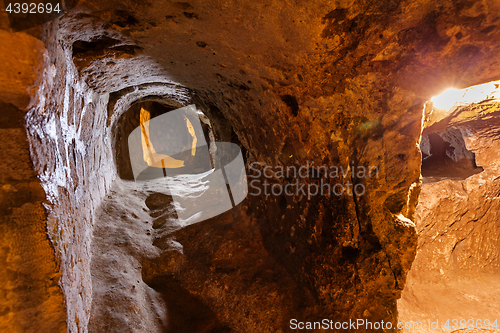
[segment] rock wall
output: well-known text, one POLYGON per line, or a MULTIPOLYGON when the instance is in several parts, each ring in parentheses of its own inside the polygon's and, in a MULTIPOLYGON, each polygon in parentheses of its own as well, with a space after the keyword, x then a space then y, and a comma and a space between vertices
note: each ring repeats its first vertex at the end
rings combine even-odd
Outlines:
POLYGON ((24 118, 29 101, 28 88, 32 86, 39 63, 38 52, 43 46, 39 39, 25 32, 15 34, 9 31, 7 17, 2 14, 0 18, 0 61, 2 65, 0 71, 0 242, 0 331, 16 333, 40 332, 46 333, 53 332, 62 333, 67 331, 63 294, 58 285, 60 274, 57 260, 46 233, 47 216, 43 206, 45 195, 31 163, 29 146, 24 125, 24 118))
POLYGON ((498 194, 500 172, 498 154, 499 123, 495 116, 500 108, 498 102, 486 101, 479 104, 465 105, 445 119, 424 130, 426 134, 446 127, 458 129, 462 133, 467 149, 474 153, 476 164, 485 170, 462 180, 456 180, 456 171, 450 166, 448 179, 429 183, 424 180, 416 212, 415 221, 419 237, 416 257, 408 276, 408 282, 398 306, 401 319, 405 321, 419 321, 438 320, 443 324, 449 319, 470 319, 493 322, 500 315, 497 309, 498 295, 495 285, 498 280, 499 256, 499 226, 498 213, 499 209, 498 194), (473 112, 479 108, 481 113, 473 112))

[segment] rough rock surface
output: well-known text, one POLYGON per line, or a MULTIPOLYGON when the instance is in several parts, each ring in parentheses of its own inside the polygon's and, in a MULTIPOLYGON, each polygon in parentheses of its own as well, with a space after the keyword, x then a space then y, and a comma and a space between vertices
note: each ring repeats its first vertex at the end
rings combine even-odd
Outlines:
POLYGON ((401 321, 417 321, 438 320, 443 324, 449 319, 479 319, 483 321, 487 319, 492 323, 500 316, 498 305, 500 294, 496 286, 500 278, 499 273, 500 233, 499 220, 500 196, 499 129, 499 122, 496 116, 500 109, 498 103, 489 101, 479 105, 470 105, 461 108, 446 118, 425 129, 424 134, 446 127, 459 129, 463 134, 467 149, 475 153, 476 164, 485 170, 462 180, 455 180, 456 173, 453 168, 448 169, 448 179, 437 182, 428 183, 424 180, 416 213, 415 221, 419 237, 416 258, 408 275, 407 284, 398 306, 401 321), (479 106, 482 112, 474 112, 479 106))
POLYGON ((29 146, 24 125, 24 118, 29 100, 27 88, 33 84, 34 74, 39 61, 37 57, 38 50, 44 45, 36 38, 24 32, 15 34, 9 31, 6 17, 2 14, 0 18, 0 64, 0 143, 0 294, 0 332, 23 333, 66 333, 66 319, 63 295, 58 285, 60 277, 60 273, 54 251, 46 234, 46 213, 43 206, 45 195, 30 161, 29 146))
MULTIPOLYGON (((164 329, 161 320, 144 321, 151 314, 151 297, 159 295, 167 310, 167 331, 183 331, 288 332, 290 318, 302 321, 364 319, 397 322, 396 304, 415 253, 416 235, 412 221, 420 187, 421 156, 417 144, 421 134, 423 102, 449 85, 468 86, 500 76, 496 60, 500 45, 500 32, 495 27, 499 4, 485 1, 353 1, 292 3, 242 0, 237 2, 201 1, 155 3, 131 1, 81 1, 75 10, 48 25, 45 38, 46 54, 37 94, 28 117, 28 129, 34 162, 52 206, 48 230, 60 259, 69 331, 154 332, 164 329), (114 158, 115 126, 132 102, 152 94, 184 105, 195 101, 213 122, 229 122, 236 140, 247 151, 246 166, 257 160, 263 167, 317 165, 378 167, 378 177, 358 177, 354 175, 326 180, 332 184, 361 184, 366 187, 365 195, 319 196, 249 196, 235 212, 164 234, 149 232, 134 224, 152 221, 141 212, 130 219, 125 210, 112 213, 117 220, 101 219, 121 196, 114 158), (156 248, 146 254, 138 250, 136 237, 156 248), (114 261, 125 266, 123 271, 106 264, 114 261), (117 230, 123 232, 124 240, 114 239, 117 230), (105 327, 112 313, 114 326, 105 327)), ((293 180, 276 177, 273 182, 283 185, 293 180)), ((306 185, 316 181, 307 176, 306 185)))

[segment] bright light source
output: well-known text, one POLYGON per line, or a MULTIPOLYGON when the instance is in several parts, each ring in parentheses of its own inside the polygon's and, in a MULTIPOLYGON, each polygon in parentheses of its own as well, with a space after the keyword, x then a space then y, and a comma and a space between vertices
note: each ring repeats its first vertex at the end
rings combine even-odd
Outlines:
POLYGON ((455 105, 461 98, 463 94, 460 90, 452 88, 450 88, 446 90, 441 94, 432 98, 431 100, 433 103, 434 107, 438 108, 439 109, 449 109, 455 105))
POLYGON ((459 90, 458 89, 450 88, 446 90, 441 94, 432 98, 431 100, 435 108, 448 110, 458 104, 467 104, 476 103, 485 100, 500 97, 500 80, 487 83, 459 90))

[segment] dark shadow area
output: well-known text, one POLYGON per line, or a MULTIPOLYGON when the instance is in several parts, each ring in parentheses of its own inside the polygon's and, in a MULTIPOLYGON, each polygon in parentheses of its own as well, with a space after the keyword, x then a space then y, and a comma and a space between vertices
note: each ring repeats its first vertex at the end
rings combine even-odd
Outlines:
POLYGON ((167 306, 167 320, 168 324, 165 333, 228 333, 233 332, 229 327, 221 323, 214 312, 198 298, 185 289, 176 279, 169 277, 156 277, 147 284, 161 294, 167 306))
MULTIPOLYGON (((202 270, 201 276, 208 277, 212 273, 205 271, 210 262, 217 261, 212 247, 218 248, 225 245, 232 223, 239 218, 231 211, 210 219, 184 228, 172 234, 166 233, 155 240, 155 245, 165 250, 167 239, 176 239, 183 244, 183 252, 168 250, 159 257, 152 260, 147 259, 142 261, 142 278, 145 283, 160 294, 167 308, 167 327, 164 333, 229 333, 234 331, 221 321, 212 309, 213 305, 208 304, 194 292, 189 290, 198 289, 191 285, 193 279, 198 280, 202 270)), ((171 217, 168 211, 172 204, 172 197, 161 193, 152 193, 146 200, 147 207, 151 210, 150 215, 154 216, 156 212, 164 211, 164 216, 171 217)), ((225 273, 235 272, 233 268, 225 273)))
POLYGON ((422 164, 421 173, 424 178, 424 183, 435 182, 446 179, 463 180, 475 174, 482 172, 484 168, 476 166, 475 158, 475 154, 467 149, 460 130, 453 128, 449 128, 444 131, 432 133, 423 136, 420 146, 422 151, 422 164))

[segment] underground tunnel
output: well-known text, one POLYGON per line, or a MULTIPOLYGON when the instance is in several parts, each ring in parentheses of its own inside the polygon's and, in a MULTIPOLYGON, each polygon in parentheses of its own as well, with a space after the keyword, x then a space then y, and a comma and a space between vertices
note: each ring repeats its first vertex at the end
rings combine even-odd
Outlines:
POLYGON ((0 332, 167 332, 498 332, 499 229, 497 216, 500 191, 498 103, 500 34, 497 28, 500 5, 497 1, 313 1, 306 3, 278 1, 81 1, 64 2, 65 8, 57 17, 39 16, 21 27, 14 7, 5 6, 1 14, 0 131, 2 217, 0 251, 0 332), (269 183, 271 192, 261 191, 269 183))
MULTIPOLYGON (((478 326, 486 330, 495 330, 498 313, 496 302, 498 295, 493 285, 497 279, 497 255, 498 233, 496 225, 498 208, 496 203, 497 187, 496 137, 495 113, 498 109, 498 82, 495 81, 445 94, 444 98, 450 103, 433 105, 431 100, 424 110, 424 123, 420 145, 423 157, 421 170, 423 183, 416 211, 415 222, 419 239, 415 259, 407 277, 407 284, 398 303, 399 317, 423 320, 430 312, 446 329, 459 331, 478 326)), ((408 324, 407 331, 415 329, 408 324)))

